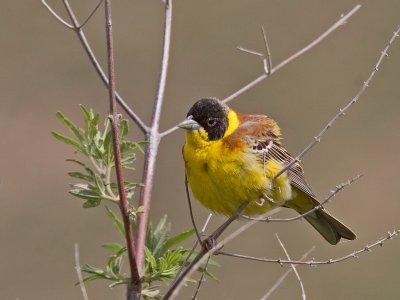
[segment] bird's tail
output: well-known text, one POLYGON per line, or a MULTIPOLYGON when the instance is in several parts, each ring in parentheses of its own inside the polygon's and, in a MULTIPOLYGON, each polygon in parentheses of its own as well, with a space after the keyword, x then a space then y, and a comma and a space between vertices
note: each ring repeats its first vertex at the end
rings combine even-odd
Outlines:
MULTIPOLYGON (((304 217, 330 244, 334 245, 338 243, 341 238, 352 240, 356 239, 356 235, 346 226, 323 209, 319 209, 309 214, 304 217)), ((298 213, 303 214, 320 204, 317 200, 310 196, 299 190, 298 191, 297 196, 292 200, 289 201, 284 205, 290 208, 295 209, 298 213)))

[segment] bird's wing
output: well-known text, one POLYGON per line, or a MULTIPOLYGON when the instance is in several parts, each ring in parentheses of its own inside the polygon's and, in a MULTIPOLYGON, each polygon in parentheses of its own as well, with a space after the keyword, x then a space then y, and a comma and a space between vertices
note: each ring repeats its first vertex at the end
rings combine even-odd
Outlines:
MULTIPOLYGON (((282 145, 280 141, 280 130, 275 121, 263 115, 239 115, 241 123, 234 133, 233 133, 225 139, 233 143, 243 142, 247 145, 249 150, 260 158, 260 163, 264 164, 267 160, 272 159, 280 163, 284 166, 290 163, 293 159, 293 158, 282 145)), ((291 182, 291 184, 311 197, 315 199, 316 196, 306 182, 303 173, 303 169, 299 163, 294 163, 288 170, 287 175, 291 182)))

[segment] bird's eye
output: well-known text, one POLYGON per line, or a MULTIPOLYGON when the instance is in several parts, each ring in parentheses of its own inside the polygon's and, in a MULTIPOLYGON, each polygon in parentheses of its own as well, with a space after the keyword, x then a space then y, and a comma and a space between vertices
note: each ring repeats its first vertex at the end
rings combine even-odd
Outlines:
POLYGON ((217 121, 215 118, 208 118, 207 121, 207 125, 210 127, 212 127, 216 125, 217 121))

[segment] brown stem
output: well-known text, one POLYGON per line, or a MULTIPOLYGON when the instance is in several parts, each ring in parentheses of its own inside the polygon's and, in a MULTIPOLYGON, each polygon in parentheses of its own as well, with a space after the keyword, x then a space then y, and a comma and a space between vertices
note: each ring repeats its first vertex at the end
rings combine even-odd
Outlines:
POLYGON ((144 171, 143 176, 143 180, 144 186, 141 192, 139 204, 143 209, 143 213, 139 215, 138 219, 136 239, 136 248, 138 267, 140 271, 143 269, 144 261, 144 248, 151 202, 151 198, 154 179, 154 175, 157 155, 160 141, 159 126, 161 112, 164 96, 168 67, 171 36, 172 14, 172 0, 165 0, 165 7, 164 30, 162 59, 159 82, 154 103, 151 127, 147 134, 147 140, 149 141, 149 145, 146 150, 144 171))
POLYGON ((111 122, 116 173, 120 200, 120 208, 123 219, 127 244, 127 248, 130 266, 131 276, 130 284, 128 284, 127 299, 140 299, 141 291, 141 282, 137 264, 133 238, 132 228, 130 223, 129 214, 129 205, 125 195, 124 176, 121 161, 121 157, 119 139, 119 118, 117 112, 117 108, 115 92, 115 77, 114 64, 113 45, 112 30, 111 7, 111 0, 105 0, 105 7, 106 29, 107 48, 108 66, 109 93, 111 122))

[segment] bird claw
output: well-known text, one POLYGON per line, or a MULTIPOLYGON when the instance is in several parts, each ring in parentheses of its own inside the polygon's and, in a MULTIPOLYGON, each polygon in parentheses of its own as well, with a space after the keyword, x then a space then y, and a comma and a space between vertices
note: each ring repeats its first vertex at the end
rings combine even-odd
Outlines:
POLYGON ((204 250, 208 252, 213 251, 216 255, 223 247, 222 243, 217 249, 217 247, 219 243, 216 238, 212 235, 202 241, 202 246, 204 250))

